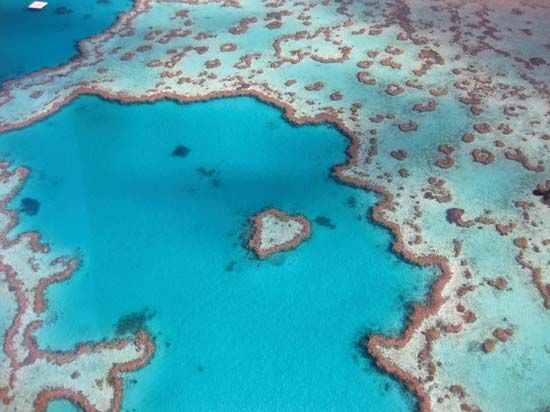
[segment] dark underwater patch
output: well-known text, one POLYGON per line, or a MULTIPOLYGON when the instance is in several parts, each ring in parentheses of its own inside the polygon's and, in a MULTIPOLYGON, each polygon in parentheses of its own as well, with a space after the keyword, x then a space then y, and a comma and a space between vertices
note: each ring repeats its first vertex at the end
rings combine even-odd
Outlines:
POLYGON ((317 216, 314 221, 319 225, 322 226, 332 229, 335 229, 336 226, 332 223, 331 219, 325 216, 317 216))
POLYGON ((35 199, 29 198, 23 198, 20 203, 20 206, 19 211, 30 216, 33 216, 37 214, 39 210, 40 206, 40 202, 35 199))
POLYGON ((197 167, 197 172, 203 176, 207 177, 211 177, 215 176, 217 172, 216 169, 207 169, 203 167, 199 167, 198 169, 197 167))
POLYGON ((141 311, 137 312, 133 312, 122 316, 117 322, 115 326, 115 333, 118 335, 135 334, 139 331, 146 328, 146 323, 153 318, 157 313, 146 308, 141 311))
POLYGON ((189 154, 190 150, 190 149, 182 145, 179 145, 173 150, 172 155, 172 156, 177 157, 185 157, 189 154))
POLYGON ((60 6, 55 9, 55 13, 58 15, 62 15, 71 14, 73 11, 71 9, 64 6, 60 6))

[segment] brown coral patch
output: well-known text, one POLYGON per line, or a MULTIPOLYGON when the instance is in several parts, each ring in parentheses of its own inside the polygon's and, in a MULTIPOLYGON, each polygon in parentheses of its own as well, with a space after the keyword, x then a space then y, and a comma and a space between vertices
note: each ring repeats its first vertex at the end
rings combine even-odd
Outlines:
POLYGON ((318 91, 324 88, 324 83, 321 81, 317 81, 317 82, 306 85, 305 88, 308 91, 318 91))
POLYGON ((463 315, 463 318, 466 323, 473 323, 477 320, 477 316, 474 312, 470 310, 466 310, 463 315))
POLYGON ((489 353, 493 351, 496 345, 496 342, 492 339, 488 339, 484 341, 482 345, 482 349, 484 353, 489 353))
POLYGON ((242 18, 240 21, 238 25, 230 27, 228 30, 228 32, 234 35, 238 35, 243 34, 247 32, 250 24, 252 23, 256 23, 257 21, 257 17, 252 17, 248 18, 242 18))
POLYGON ((454 159, 449 156, 445 156, 445 157, 438 159, 435 163, 436 166, 443 169, 448 169, 455 165, 454 164, 454 159))
POLYGON ((443 153, 448 155, 452 154, 455 150, 454 147, 451 146, 446 144, 441 144, 438 148, 439 151, 443 153))
POLYGON ((402 64, 394 61, 391 57, 387 57, 380 60, 380 64, 384 66, 390 67, 394 69, 400 69, 402 68, 402 64))
POLYGON ((390 153, 392 157, 398 160, 402 161, 406 159, 408 155, 406 151, 401 149, 397 150, 395 150, 390 153))
POLYGON ((514 223, 512 223, 506 224, 499 223, 495 225, 496 230, 502 235, 504 236, 509 234, 515 229, 517 225, 514 223))
POLYGON ((371 60, 362 60, 357 63, 357 65, 359 68, 366 69, 372 66, 374 62, 371 60))
POLYGON ((476 149, 472 151, 472 155, 475 162, 481 163, 486 165, 491 163, 493 162, 495 158, 494 154, 486 149, 476 149))
POLYGON ((410 121, 404 122, 399 123, 398 128, 403 132, 409 132, 416 131, 418 127, 417 123, 411 120, 410 121))
POLYGON ((506 342, 511 335, 513 334, 513 330, 509 328, 506 329, 499 327, 493 331, 493 336, 497 339, 502 342, 506 342))
POLYGON ((403 93, 405 90, 400 84, 396 83, 389 83, 385 91, 387 94, 391 96, 395 96, 403 93))
POLYGON ((438 96, 442 96, 448 94, 448 90, 445 88, 441 87, 437 87, 435 88, 431 88, 429 91, 431 95, 438 97, 438 96))
POLYGON ((124 61, 128 61, 132 59, 135 55, 136 54, 132 52, 128 52, 124 54, 120 57, 120 60, 124 61))
POLYGON ((138 52, 143 53, 152 49, 152 46, 150 45, 141 45, 143 46, 139 46, 136 50, 138 52))
POLYGON ((474 141, 475 139, 475 135, 471 133, 467 133, 463 135, 462 140, 463 141, 466 143, 470 143, 474 141))
POLYGON ((230 52, 235 51, 238 47, 236 43, 232 43, 232 42, 230 43, 225 43, 221 45, 220 46, 220 51, 223 52, 230 52))
POLYGON ((517 148, 515 149, 506 151, 505 156, 507 159, 519 162, 524 168, 530 171, 537 172, 543 172, 545 169, 541 160, 537 165, 533 165, 528 157, 523 153, 521 149, 517 148))
POLYGON ((527 238, 523 237, 518 237, 514 239, 513 242, 515 246, 522 249, 526 249, 528 247, 529 243, 527 238))
POLYGON ((435 110, 437 106, 435 102, 431 101, 427 103, 417 103, 413 106, 413 110, 419 112, 428 112, 433 111, 435 110))
POLYGON ((452 223, 454 223, 458 226, 460 227, 467 228, 472 226, 476 223, 472 220, 464 221, 463 218, 465 211, 464 209, 456 208, 449 208, 447 211, 447 220, 452 223))
POLYGON ((489 133, 492 129, 490 124, 486 122, 481 122, 483 123, 478 123, 474 124, 473 129, 479 133, 482 134, 489 133))
POLYGON ((546 205, 550 207, 550 179, 548 179, 541 183, 539 183, 533 192, 533 195, 540 197, 541 202, 546 205))
POLYGON ((375 85, 376 83, 376 79, 369 76, 369 73, 365 71, 361 71, 357 73, 357 77, 358 81, 364 84, 371 85, 375 85))
POLYGON ((449 391, 460 398, 464 398, 466 396, 466 392, 463 386, 459 385, 452 385, 449 387, 449 391))
POLYGON ((221 65, 221 61, 218 59, 214 59, 212 60, 208 60, 205 62, 205 66, 210 69, 213 68, 217 67, 221 65))
POLYGON ((489 279, 488 278, 487 283, 494 288, 498 290, 505 290, 508 285, 508 281, 503 277, 497 277, 499 278, 489 279))
POLYGON ((398 172, 401 177, 406 178, 410 176, 410 175, 409 171, 405 168, 400 168, 398 172))
POLYGON ((275 20, 270 22, 264 26, 269 29, 273 29, 280 28, 282 25, 283 24, 282 21, 279 21, 275 20))
POLYGON ((271 208, 255 215, 250 219, 253 226, 253 231, 252 236, 248 242, 247 247, 255 252, 260 259, 264 259, 275 253, 290 250, 296 247, 311 235, 311 225, 308 219, 301 215, 289 215, 277 209, 271 208), (262 242, 263 218, 269 215, 275 216, 278 219, 285 222, 291 221, 297 221, 303 226, 300 232, 290 240, 284 243, 275 245, 269 248, 262 247, 262 242))

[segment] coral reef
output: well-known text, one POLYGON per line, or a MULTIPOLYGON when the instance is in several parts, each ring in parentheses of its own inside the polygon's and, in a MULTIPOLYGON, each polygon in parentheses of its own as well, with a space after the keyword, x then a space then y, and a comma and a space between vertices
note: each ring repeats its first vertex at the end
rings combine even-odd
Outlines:
POLYGON ((145 330, 138 330, 133 338, 124 338, 113 341, 80 343, 70 352, 51 351, 40 348, 34 336, 35 331, 43 325, 47 302, 44 294, 47 287, 55 283, 63 281, 72 276, 79 266, 79 261, 73 258, 59 257, 51 260, 49 246, 41 242, 38 233, 30 232, 21 234, 10 241, 7 235, 17 222, 16 212, 5 209, 7 204, 18 192, 30 172, 24 168, 10 169, 8 163, 1 163, 0 171, 0 312, 9 326, 4 332, 3 351, 0 355, 0 402, 6 410, 19 411, 46 411, 49 402, 56 399, 67 399, 88 412, 121 410, 123 383, 122 374, 138 369, 148 362, 154 352, 154 344, 145 330))
MULTIPOLYGON (((397 1, 299 3, 204 0, 136 0, 134 8, 121 16, 112 29, 80 42, 81 55, 64 65, 5 83, 0 96, 0 132, 24 127, 56 111, 84 93, 122 102, 152 102, 166 98, 187 102, 242 95, 253 96, 284 111, 286 118, 296 124, 327 122, 339 128, 350 140, 348 163, 334 167, 333 174, 339 181, 379 193, 380 201, 372 212, 373 219, 391 230, 395 238, 392 249, 412 264, 436 266, 441 272, 425 302, 413 305, 408 325, 400 337, 367 336, 363 345, 382 369, 402 380, 419 399, 419 409, 445 411, 476 410, 501 411, 529 400, 532 405, 547 405, 550 401, 545 391, 534 391, 536 374, 546 373, 538 368, 550 327, 550 273, 547 259, 550 242, 546 183, 548 179, 550 102, 547 24, 550 8, 543 0, 525 0, 520 5, 507 1, 397 1), (203 16, 221 13, 225 24, 209 28, 203 16), (498 327, 515 330, 505 343, 491 333, 498 327), (528 377, 519 379, 511 372, 515 367, 528 377), (505 391, 512 380, 515 391, 505 391), (161 25, 156 19, 169 15, 161 25), (498 357, 505 350, 512 355, 498 357)), ((135 354, 138 345, 127 345, 135 354)))
POLYGON ((272 208, 255 215, 251 219, 253 226, 253 234, 248 242, 247 247, 254 251, 259 258, 264 259, 275 253, 296 248, 300 244, 311 235, 311 226, 308 220, 302 215, 289 215, 280 210, 272 208))

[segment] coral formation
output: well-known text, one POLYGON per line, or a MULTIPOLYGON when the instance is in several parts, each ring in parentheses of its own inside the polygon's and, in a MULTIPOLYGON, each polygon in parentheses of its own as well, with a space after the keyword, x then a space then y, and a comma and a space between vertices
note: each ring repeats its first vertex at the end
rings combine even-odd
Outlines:
MULTIPOLYGON (((334 167, 333 174, 339 181, 379 193, 381 199, 371 214, 374 220, 393 231, 393 250, 414 264, 436 266, 441 272, 425 302, 413 305, 408 325, 400 337, 367 336, 364 346, 382 369, 400 379, 418 398, 421 411, 502 410, 528 396, 534 404, 549 404, 548 395, 529 389, 533 379, 517 381, 513 393, 502 394, 505 378, 489 388, 474 379, 468 368, 484 363, 480 375, 496 372, 513 380, 502 365, 521 358, 524 364, 538 365, 543 346, 540 340, 526 338, 550 331, 550 276, 547 257, 550 244, 547 193, 549 146, 548 126, 550 70, 547 55, 547 22, 550 9, 543 1, 527 0, 520 5, 497 1, 376 1, 371 4, 343 2, 259 2, 227 0, 136 0, 134 8, 121 16, 112 29, 80 42, 81 55, 64 65, 5 83, 0 96, 0 132, 24 127, 56 111, 84 93, 122 102, 152 102, 167 98, 186 103, 222 97, 249 95, 282 109, 287 119, 296 124, 330 122, 350 139, 348 163, 334 167), (223 12, 225 23, 214 29, 205 25, 205 15, 223 12), (515 330, 505 344, 491 333, 498 327, 515 330), (518 356, 497 357, 503 347, 518 356), (161 25, 150 16, 171 16, 161 25), (514 310, 521 301, 522 311, 514 310)), ((126 347, 134 356, 149 347, 141 340, 126 347)), ((113 387, 105 399, 113 399, 113 387)))
POLYGON ((134 338, 123 338, 113 341, 79 343, 74 350, 65 352, 44 350, 37 343, 34 334, 43 324, 47 303, 44 291, 52 284, 66 280, 78 269, 79 261, 73 258, 59 257, 51 260, 49 246, 41 242, 39 234, 34 232, 23 233, 11 240, 7 239, 9 232, 17 223, 17 213, 6 209, 7 203, 17 194, 28 175, 28 169, 20 168, 11 169, 7 163, 1 163, 0 168, 0 310, 4 319, 10 319, 8 328, 4 332, 3 351, 0 355, 0 403, 12 411, 45 411, 52 400, 66 398, 87 412, 121 410, 123 384, 122 374, 141 368, 151 357, 156 346, 144 330, 137 330, 134 338))
POLYGON ((272 208, 255 215, 251 219, 253 226, 253 234, 248 242, 247 247, 254 251, 259 258, 264 259, 275 253, 296 248, 301 243, 311 235, 311 226, 308 220, 302 215, 289 215, 280 210, 272 208))

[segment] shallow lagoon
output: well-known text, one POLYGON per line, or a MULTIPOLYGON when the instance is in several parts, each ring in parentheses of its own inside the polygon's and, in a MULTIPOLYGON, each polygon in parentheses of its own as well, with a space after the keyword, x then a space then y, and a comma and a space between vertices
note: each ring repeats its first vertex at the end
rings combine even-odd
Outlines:
POLYGON ((76 342, 116 337, 118 329, 142 323, 156 336, 157 350, 150 365, 128 376, 123 409, 141 411, 273 411, 392 411, 413 409, 414 400, 400 385, 361 357, 356 345, 364 332, 398 333, 404 324, 408 301, 422 299, 434 273, 404 263, 388 250, 392 235, 368 220, 369 209, 376 200, 374 195, 337 183, 330 176, 330 167, 345 161, 346 138, 329 125, 294 127, 283 120, 279 111, 251 98, 235 98, 185 105, 168 102, 152 104, 122 105, 86 95, 53 116, 26 128, 0 136, 0 153, 10 161, 33 168, 30 180, 12 205, 19 208, 22 198, 34 198, 41 204, 36 215, 22 213, 18 231, 39 229, 57 253, 80 253, 84 264, 71 280, 51 287, 47 293, 50 304, 47 325, 38 332, 39 344, 54 349, 70 349, 76 342), (260 262, 242 246, 249 216, 270 205, 307 216, 313 223, 313 236, 295 250, 260 262), (186 157, 171 156, 178 144, 190 149, 186 157), (318 216, 328 217, 334 228, 314 222, 318 216))

